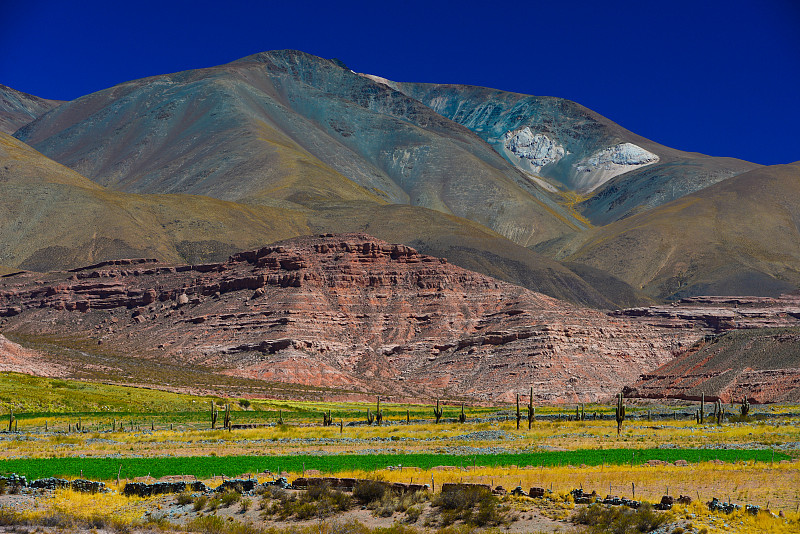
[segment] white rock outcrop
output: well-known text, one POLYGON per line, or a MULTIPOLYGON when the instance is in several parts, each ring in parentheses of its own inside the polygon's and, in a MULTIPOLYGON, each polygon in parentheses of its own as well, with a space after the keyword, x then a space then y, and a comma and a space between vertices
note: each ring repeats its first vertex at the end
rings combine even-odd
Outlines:
POLYGON ((576 163, 575 167, 577 178, 575 185, 578 190, 591 191, 614 177, 632 170, 655 163, 660 160, 659 156, 643 148, 631 143, 626 142, 602 149, 576 163))
POLYGON ((503 145, 510 152, 519 158, 530 160, 530 170, 537 172, 543 167, 547 165, 558 161, 565 156, 566 152, 563 146, 546 135, 532 132, 528 126, 505 133, 503 137, 503 145))
POLYGON ((659 161, 659 156, 631 143, 622 143, 597 152, 588 159, 588 164, 595 167, 611 168, 611 165, 634 166, 638 166, 645 165, 659 161))

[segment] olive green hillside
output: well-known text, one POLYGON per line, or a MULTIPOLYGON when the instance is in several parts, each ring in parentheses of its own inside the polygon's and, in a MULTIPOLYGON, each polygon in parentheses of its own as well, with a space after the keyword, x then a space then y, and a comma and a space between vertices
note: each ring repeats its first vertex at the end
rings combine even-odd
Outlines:
POLYGON ((759 168, 729 179, 650 211, 633 216, 594 230, 567 243, 557 243, 549 251, 562 259, 582 263, 614 274, 624 281, 654 297, 668 299, 694 295, 776 295, 800 288, 800 166, 792 164, 759 168))
POLYGON ((111 191, 48 159, 23 143, 5 134, 0 133, 0 252, 0 263, 9 267, 41 271, 74 267, 98 261, 126 257, 154 257, 166 261, 193 262, 227 255, 234 251, 260 246, 265 243, 309 232, 302 215, 278 208, 245 206, 206 197, 183 195, 138 195, 111 191))
POLYGON ((255 54, 229 64, 131 81, 68 102, 17 131, 15 136, 54 160, 111 189, 138 194, 196 194, 230 201, 312 210, 331 202, 382 202, 423 207, 473 220, 524 246, 560 236, 587 226, 559 204, 552 194, 530 180, 469 129, 438 114, 420 102, 355 73, 336 62, 296 51, 286 50, 255 54))

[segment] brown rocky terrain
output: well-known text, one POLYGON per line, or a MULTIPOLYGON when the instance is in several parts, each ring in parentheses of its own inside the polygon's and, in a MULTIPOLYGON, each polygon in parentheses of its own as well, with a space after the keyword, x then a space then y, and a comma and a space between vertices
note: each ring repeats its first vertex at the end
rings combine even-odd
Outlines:
MULTIPOLYGON (((582 308, 448 264, 444 259, 423 255, 405 245, 391 245, 364 234, 330 235, 300 238, 233 255, 225 262, 197 265, 168 265, 147 259, 110 261, 66 272, 16 274, 0 278, 0 328, 9 335, 92 340, 80 352, 125 355, 143 362, 165 362, 177 368, 199 367, 242 378, 326 387, 341 391, 376 392, 398 396, 430 397, 445 394, 508 402, 532 386, 537 400, 556 402, 603 400, 669 360, 703 335, 701 329, 652 326, 642 321, 582 308)), ((171 377, 166 373, 158 379, 168 385, 171 377)), ((115 374, 107 360, 109 375, 115 374)))
POLYGON ((39 376, 58 376, 64 373, 64 369, 56 364, 51 363, 44 359, 35 351, 27 349, 9 340, 0 334, 0 372, 12 372, 28 374, 39 376))
POLYGON ((726 402, 738 401, 745 395, 758 403, 800 400, 800 294, 777 297, 697 297, 685 299, 670 305, 622 310, 614 315, 626 316, 654 327, 666 327, 670 324, 679 327, 693 326, 710 334, 677 358, 652 372, 644 374, 636 383, 626 389, 626 397, 699 399, 703 393, 710 400, 719 398, 726 402))
POLYGON ((686 298, 669 304, 625 309, 612 312, 613 315, 630 317, 653 326, 667 327, 671 326, 699 328, 711 333, 718 333, 729 330, 738 329, 789 327, 800 327, 800 294, 791 294, 778 297, 734 296, 703 296, 686 298))

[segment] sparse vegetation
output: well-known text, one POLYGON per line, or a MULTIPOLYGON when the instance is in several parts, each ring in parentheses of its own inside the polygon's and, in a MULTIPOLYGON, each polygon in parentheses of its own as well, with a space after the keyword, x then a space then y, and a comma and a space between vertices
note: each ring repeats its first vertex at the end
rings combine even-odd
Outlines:
POLYGON ((672 519, 672 514, 655 511, 650 505, 645 503, 637 509, 617 506, 617 507, 595 504, 578 509, 571 519, 576 523, 586 525, 590 532, 598 534, 612 532, 616 534, 635 534, 652 532, 663 525, 669 523, 672 519))

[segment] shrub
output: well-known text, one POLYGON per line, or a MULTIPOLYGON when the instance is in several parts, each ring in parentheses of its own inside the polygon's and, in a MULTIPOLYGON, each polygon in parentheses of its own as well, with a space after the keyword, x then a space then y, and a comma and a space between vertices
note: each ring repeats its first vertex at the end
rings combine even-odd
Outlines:
POLYGON ((384 496, 388 489, 386 483, 376 480, 367 480, 361 481, 354 487, 352 494, 354 499, 360 503, 366 505, 381 500, 384 496))
POLYGON ((193 503, 193 499, 191 495, 187 492, 183 492, 178 495, 176 499, 176 503, 180 505, 185 505, 193 503))
POLYGON ((240 500, 240 509, 242 513, 246 512, 250 507, 252 503, 252 500, 248 498, 245 498, 240 500))
POLYGON ((195 518, 188 523, 187 527, 189 531, 198 532, 205 534, 225 534, 227 526, 225 520, 216 516, 206 516, 195 518))
POLYGON ((441 522, 446 526, 460 520, 469 525, 482 526, 497 526, 511 522, 507 507, 502 506, 498 498, 485 488, 475 487, 477 488, 460 488, 441 493, 433 499, 432 505, 441 510, 441 522))
POLYGON ((208 501, 207 506, 206 504, 206 509, 210 511, 213 511, 218 509, 222 503, 220 498, 216 497, 214 497, 208 501))
POLYGON ((340 491, 331 489, 325 485, 312 487, 298 495, 290 495, 285 492, 279 499, 268 506, 262 503, 262 507, 265 515, 277 515, 283 520, 293 516, 299 519, 306 519, 314 517, 325 517, 337 512, 347 511, 352 507, 353 501, 350 496, 340 491))
POLYGON ((228 507, 233 504, 240 501, 242 497, 240 493, 236 491, 230 490, 224 493, 219 499, 222 505, 223 506, 228 507))
POLYGON ((195 512, 198 512, 204 509, 208 501, 208 500, 207 496, 201 495, 194 500, 193 508, 195 512))
POLYGON ((419 506, 412 506, 406 509, 406 521, 409 523, 416 523, 421 515, 422 513, 422 508, 419 506))
POLYGON ((630 534, 651 532, 671 521, 672 515, 655 511, 651 505, 643 502, 639 509, 635 510, 623 507, 610 507, 598 504, 594 504, 578 510, 573 516, 573 522, 589 526, 589 532, 600 533, 613 532, 619 534, 630 534))

